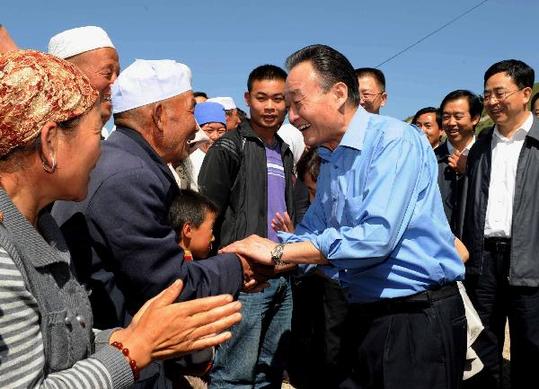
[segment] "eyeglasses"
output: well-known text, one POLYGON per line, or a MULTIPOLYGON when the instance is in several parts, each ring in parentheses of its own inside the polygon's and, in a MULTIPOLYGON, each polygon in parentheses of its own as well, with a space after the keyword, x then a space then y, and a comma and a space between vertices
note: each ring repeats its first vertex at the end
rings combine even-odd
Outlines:
POLYGON ((371 101, 375 99, 377 95, 381 95, 385 92, 371 93, 373 92, 360 92, 360 99, 364 100, 365 101, 371 101))
POLYGON ((524 88, 522 88, 510 92, 506 90, 502 89, 494 90, 493 92, 491 91, 484 91, 483 96, 484 102, 489 102, 493 97, 498 102, 502 102, 504 101, 510 96, 517 92, 521 91, 524 88))

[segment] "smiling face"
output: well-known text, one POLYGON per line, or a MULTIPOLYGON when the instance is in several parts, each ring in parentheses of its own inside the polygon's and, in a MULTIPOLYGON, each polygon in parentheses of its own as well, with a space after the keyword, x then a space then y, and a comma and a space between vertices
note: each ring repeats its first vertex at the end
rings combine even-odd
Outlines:
POLYGON ((436 119, 436 113, 431 112, 425 113, 417 117, 415 124, 424 132, 433 148, 437 147, 439 145, 441 137, 443 133, 442 129, 440 128, 436 119))
POLYGON ((470 111, 469 101, 467 97, 462 97, 447 102, 442 108, 442 127, 452 145, 458 148, 463 147, 470 142, 474 135, 475 126, 479 123, 480 117, 478 116, 471 118, 470 111))
POLYGON ((509 129, 510 130, 521 122, 527 113, 527 105, 529 101, 531 93, 531 88, 527 88, 519 89, 513 79, 506 72, 501 72, 495 74, 488 78, 485 84, 484 99, 484 105, 485 109, 494 122, 498 125, 499 130, 509 129))
POLYGON ((380 110, 385 104, 387 99, 387 95, 385 91, 383 91, 381 87, 373 76, 369 75, 365 75, 358 78, 359 87, 360 93, 360 105, 368 112, 372 113, 379 114, 380 110))
POLYGON ((192 91, 188 91, 179 95, 162 102, 162 110, 160 120, 160 136, 158 144, 159 154, 165 162, 175 162, 185 160, 189 154, 189 146, 188 142, 194 138, 197 130, 194 114, 195 102, 192 91))
POLYGON ((91 172, 96 164, 100 154, 100 138, 102 125, 99 108, 96 104, 90 111, 82 116, 74 128, 66 130, 60 131, 58 139, 57 166, 55 177, 58 189, 62 192, 56 197, 59 199, 75 201, 82 201, 86 196, 91 172))
POLYGON ((340 111, 348 96, 339 96, 335 94, 333 86, 326 92, 322 89, 320 78, 310 62, 306 60, 291 69, 286 82, 286 92, 289 103, 289 121, 302 132, 306 145, 313 147, 322 145, 333 150, 339 143, 344 132, 343 127, 344 123, 340 121, 340 111))
POLYGON ((250 109, 251 122, 255 130, 259 128, 271 130, 275 132, 280 128, 285 118, 287 110, 285 98, 285 80, 277 79, 264 80, 254 80, 252 84, 250 92, 245 92, 245 101, 250 109))
POLYGON ((100 48, 94 50, 88 51, 70 58, 68 60, 78 66, 81 71, 87 76, 91 84, 100 94, 100 107, 103 124, 110 119, 112 113, 111 92, 111 87, 118 76, 120 69, 118 54, 114 48, 100 48))

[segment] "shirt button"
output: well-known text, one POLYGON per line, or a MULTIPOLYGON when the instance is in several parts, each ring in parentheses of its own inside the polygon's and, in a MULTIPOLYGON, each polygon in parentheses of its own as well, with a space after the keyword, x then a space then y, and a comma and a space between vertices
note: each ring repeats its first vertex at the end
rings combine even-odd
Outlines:
POLYGON ((78 321, 82 328, 85 328, 86 326, 86 324, 84 320, 83 316, 79 315, 77 315, 75 319, 78 321))
POLYGON ((69 316, 66 315, 64 319, 64 322, 67 327, 71 328, 72 326, 71 320, 69 316))

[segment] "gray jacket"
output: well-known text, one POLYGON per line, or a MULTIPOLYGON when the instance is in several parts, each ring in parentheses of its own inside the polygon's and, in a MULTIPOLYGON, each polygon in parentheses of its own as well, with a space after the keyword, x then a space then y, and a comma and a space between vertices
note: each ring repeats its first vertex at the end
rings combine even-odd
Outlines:
POLYGON ((40 327, 43 340, 45 357, 44 376, 71 368, 76 362, 89 357, 99 360, 109 371, 114 387, 124 387, 132 384, 133 380, 130 368, 126 360, 118 350, 107 344, 111 331, 101 331, 94 340, 91 308, 85 290, 75 279, 70 269, 70 257, 60 231, 50 214, 44 213, 39 217, 38 227, 42 234, 41 236, 18 210, 4 191, 0 189, 0 209, 2 216, 0 227, 0 245, 6 250, 21 273, 27 287, 37 301, 40 317, 40 327))

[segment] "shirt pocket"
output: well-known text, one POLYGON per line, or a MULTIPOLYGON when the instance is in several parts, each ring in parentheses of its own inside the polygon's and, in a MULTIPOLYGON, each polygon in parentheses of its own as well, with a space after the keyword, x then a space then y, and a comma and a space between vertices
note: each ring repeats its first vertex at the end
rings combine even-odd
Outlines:
POLYGON ((60 310, 62 311, 51 312, 46 315, 46 334, 43 335, 47 338, 46 351, 46 355, 49 371, 54 372, 66 369, 70 367, 70 363, 69 359, 70 353, 70 335, 69 337, 71 321, 66 310, 60 310))

